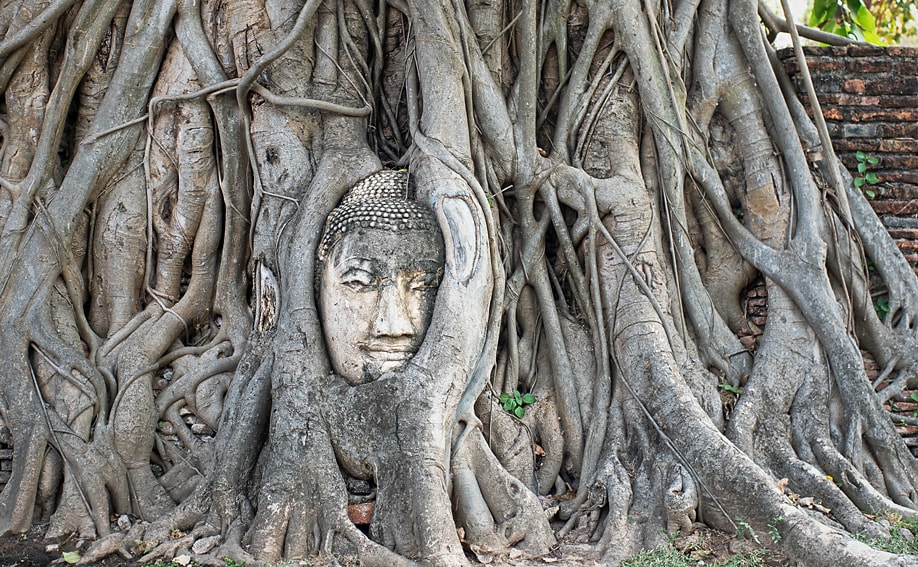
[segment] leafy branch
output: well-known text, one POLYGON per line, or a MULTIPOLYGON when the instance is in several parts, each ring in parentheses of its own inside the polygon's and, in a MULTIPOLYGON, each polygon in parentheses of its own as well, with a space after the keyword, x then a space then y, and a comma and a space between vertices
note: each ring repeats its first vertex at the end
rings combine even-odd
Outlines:
POLYGON ((884 44, 877 34, 876 20, 863 0, 814 0, 808 26, 818 28, 824 31, 859 41, 864 41, 876 44, 884 44))
POLYGON ((875 173, 867 171, 870 166, 878 164, 879 160, 877 157, 871 156, 861 151, 857 151, 855 155, 857 162, 857 174, 854 178, 854 183, 855 187, 862 189, 866 197, 869 199, 875 198, 876 194, 872 189, 864 189, 864 185, 876 185, 879 181, 878 177, 875 173))

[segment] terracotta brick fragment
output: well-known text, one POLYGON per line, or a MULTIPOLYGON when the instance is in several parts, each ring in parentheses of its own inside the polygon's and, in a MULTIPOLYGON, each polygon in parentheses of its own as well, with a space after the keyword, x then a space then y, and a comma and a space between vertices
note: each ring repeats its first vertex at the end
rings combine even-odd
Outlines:
POLYGON ((349 519, 356 525, 369 525, 372 519, 373 513, 375 509, 375 502, 369 502, 365 503, 348 505, 347 510, 349 519))
POLYGON ((843 90, 846 92, 860 93, 864 93, 866 88, 866 82, 862 79, 849 79, 843 82, 843 90))

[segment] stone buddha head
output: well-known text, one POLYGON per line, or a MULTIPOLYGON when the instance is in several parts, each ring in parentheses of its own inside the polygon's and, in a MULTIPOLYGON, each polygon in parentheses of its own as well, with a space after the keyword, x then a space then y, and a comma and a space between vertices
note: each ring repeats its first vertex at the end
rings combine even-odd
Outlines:
POLYGON ((431 319, 436 293, 443 272, 444 256, 443 238, 433 213, 414 199, 406 171, 383 170, 367 177, 349 190, 328 217, 317 255, 317 281, 321 322, 333 370, 350 384, 355 385, 373 381, 385 373, 402 369, 419 349, 431 319))

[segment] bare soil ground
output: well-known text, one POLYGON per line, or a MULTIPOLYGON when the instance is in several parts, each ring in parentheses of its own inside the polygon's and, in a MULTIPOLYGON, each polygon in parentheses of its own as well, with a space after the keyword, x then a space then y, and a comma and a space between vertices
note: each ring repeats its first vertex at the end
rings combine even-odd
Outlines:
MULTIPOLYGON (((51 565, 67 565, 63 553, 85 551, 91 541, 74 537, 57 540, 45 540, 40 526, 23 535, 0 538, 0 567, 45 567, 51 565)), ((691 563, 702 565, 718 565, 739 554, 747 553, 760 547, 750 539, 740 539, 732 535, 698 526, 693 533, 673 540, 674 546, 683 552, 691 563)), ((510 567, 543 566, 570 567, 591 567, 605 565, 590 557, 592 547, 584 545, 562 544, 552 554, 535 560, 518 557, 512 557, 501 563, 510 567)), ((98 567, 151 567, 157 563, 141 563, 135 558, 129 559, 116 554, 93 564, 98 567)), ((766 550, 761 564, 772 567, 790 565, 786 557, 774 550, 766 550)), ((322 562, 317 561, 290 562, 294 567, 298 564, 311 567, 320 567, 322 562)), ((157 567, 178 565, 161 561, 157 567)))

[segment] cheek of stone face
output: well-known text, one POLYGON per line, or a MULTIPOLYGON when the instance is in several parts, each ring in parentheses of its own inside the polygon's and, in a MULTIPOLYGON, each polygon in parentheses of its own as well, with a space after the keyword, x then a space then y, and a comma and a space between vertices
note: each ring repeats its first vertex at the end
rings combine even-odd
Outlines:
POLYGON ((372 320, 376 294, 371 292, 356 293, 336 280, 331 266, 325 268, 322 281, 322 290, 321 315, 326 342, 333 369, 337 374, 352 383, 363 382, 364 376, 365 355, 361 348, 370 338, 370 327, 372 320))

